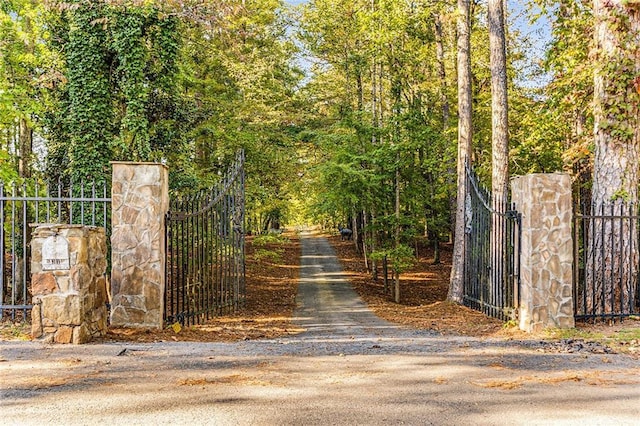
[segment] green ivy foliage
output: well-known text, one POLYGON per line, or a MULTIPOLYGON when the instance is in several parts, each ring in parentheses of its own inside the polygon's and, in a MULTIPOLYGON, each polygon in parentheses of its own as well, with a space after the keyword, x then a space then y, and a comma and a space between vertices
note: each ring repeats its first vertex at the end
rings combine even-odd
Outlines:
POLYGON ((70 175, 73 182, 91 178, 105 180, 111 153, 114 124, 114 111, 112 101, 111 74, 108 52, 108 40, 106 31, 95 22, 104 18, 104 7, 102 3, 93 4, 83 1, 76 3, 79 7, 68 14, 68 42, 66 46, 66 57, 69 101, 70 99, 69 118, 70 142, 68 150, 70 175))
POLYGON ((176 124, 181 121, 181 99, 177 98, 176 77, 180 46, 179 22, 176 17, 162 12, 153 5, 130 6, 79 0, 73 3, 73 7, 63 8, 53 22, 54 40, 62 41, 58 47, 64 52, 66 83, 63 88, 56 88, 59 109, 48 119, 51 130, 49 163, 67 168, 58 172, 59 177, 67 175, 74 181, 91 178, 107 179, 110 160, 126 160, 141 161, 160 160, 165 150, 175 147, 175 140, 181 140, 176 124))
POLYGON ((149 95, 149 87, 145 73, 149 54, 145 44, 143 31, 147 25, 149 10, 135 9, 121 13, 114 11, 110 12, 112 42, 111 46, 116 54, 118 64, 117 71, 120 89, 123 97, 125 111, 120 124, 120 130, 118 139, 121 146, 120 152, 123 157, 138 161, 148 160, 150 152, 148 129, 149 125, 146 113, 149 95))

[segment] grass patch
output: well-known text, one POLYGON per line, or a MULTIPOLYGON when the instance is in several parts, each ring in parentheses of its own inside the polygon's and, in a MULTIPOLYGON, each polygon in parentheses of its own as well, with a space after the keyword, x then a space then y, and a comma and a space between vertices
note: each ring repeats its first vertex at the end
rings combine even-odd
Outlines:
POLYGON ((268 261, 274 263, 282 263, 282 256, 285 250, 281 249, 270 249, 260 248, 256 249, 253 255, 254 259, 258 261, 268 261))
POLYGON ((620 341, 640 341, 640 328, 630 328, 628 329, 623 329, 619 330, 614 334, 614 338, 620 341))
POLYGON ((574 328, 570 329, 546 329, 544 338, 553 340, 558 339, 581 339, 606 343, 615 342, 631 342, 640 341, 640 327, 633 326, 629 327, 617 327, 613 329, 609 329, 602 327, 591 329, 574 328))
POLYGON ((557 329, 547 329, 543 338, 551 340, 576 339, 580 339, 589 342, 593 342, 608 346, 616 352, 635 355, 640 354, 640 326, 636 325, 637 321, 630 324, 618 324, 615 326, 610 326, 605 324, 599 325, 595 325, 591 324, 582 326, 589 328, 557 329))
POLYGON ((598 331, 588 330, 576 328, 566 329, 562 329, 550 328, 545 330, 544 338, 553 340, 560 339, 576 339, 593 340, 595 341, 603 339, 606 337, 604 334, 598 331))

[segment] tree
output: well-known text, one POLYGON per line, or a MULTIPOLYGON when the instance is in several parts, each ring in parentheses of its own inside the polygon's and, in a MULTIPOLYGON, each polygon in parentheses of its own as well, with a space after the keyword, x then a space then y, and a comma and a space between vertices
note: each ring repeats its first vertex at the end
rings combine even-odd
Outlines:
POLYGON ((507 270, 505 263, 507 261, 505 241, 506 231, 506 214, 508 198, 508 190, 509 174, 508 170, 509 160, 508 156, 509 146, 507 75, 505 23, 505 16, 503 6, 503 0, 489 0, 488 3, 491 81, 492 115, 492 226, 490 241, 492 277, 491 286, 494 292, 492 303, 500 303, 503 297, 504 287, 508 281, 505 275, 507 270))
POLYGON ((63 63, 57 71, 65 76, 62 82, 51 87, 51 97, 56 100, 56 107, 47 117, 50 178, 69 178, 75 182, 85 179, 106 180, 110 161, 116 159, 145 161, 176 158, 172 151, 182 152, 180 142, 183 138, 189 123, 184 112, 186 103, 177 88, 178 61, 182 35, 176 15, 164 12, 152 4, 124 5, 117 2, 90 2, 79 0, 72 3, 53 3, 52 16, 47 25, 51 33, 50 46, 60 53, 63 63))
MULTIPOLYGON (((594 133, 595 155, 593 173, 592 200, 593 214, 625 214, 623 205, 630 205, 637 209, 638 195, 638 176, 640 139, 640 1, 594 0, 593 9, 595 20, 595 44, 594 57, 596 65, 594 76, 594 133)), ((612 313, 616 306, 629 306, 637 281, 634 272, 638 267, 637 225, 635 219, 615 221, 602 221, 602 226, 595 231, 589 247, 590 258, 600 271, 589 280, 594 283, 593 292, 587 296, 587 309, 596 313, 612 313)))
POLYGON ((33 0, 7 0, 0 3, 0 77, 0 132, 4 133, 7 150, 14 153, 18 172, 21 177, 29 177, 33 171, 33 138, 37 117, 44 112, 46 103, 43 98, 43 83, 49 78, 46 74, 50 67, 46 60, 49 54, 43 41, 47 36, 42 21, 45 10, 42 4, 33 0))
POLYGON ((464 287, 465 214, 465 205, 467 190, 466 168, 469 164, 471 156, 472 138, 472 86, 470 32, 470 0, 458 0, 458 16, 457 21, 458 39, 458 133, 457 188, 454 247, 450 282, 447 300, 457 303, 462 303, 464 287))
POLYGON ((508 114, 507 71, 505 25, 505 17, 503 7, 503 0, 489 0, 488 4, 491 78, 492 108, 492 195, 494 211, 503 212, 506 206, 508 190, 508 160, 509 142, 508 114))
MULTIPOLYGON (((551 39, 540 72, 551 76, 551 80, 536 92, 540 94, 537 101, 531 99, 521 110, 524 115, 525 126, 521 130, 509 133, 514 141, 514 157, 519 160, 512 169, 519 174, 555 171, 563 168, 574 175, 574 181, 579 187, 578 200, 585 202, 590 199, 593 136, 590 130, 593 126, 593 81, 594 75, 593 62, 590 58, 590 50, 594 37, 594 24, 590 3, 580 0, 563 0, 559 2, 553 2, 552 9, 544 9, 546 15, 552 20, 551 39)), ((520 113, 514 110, 516 116, 520 113)))

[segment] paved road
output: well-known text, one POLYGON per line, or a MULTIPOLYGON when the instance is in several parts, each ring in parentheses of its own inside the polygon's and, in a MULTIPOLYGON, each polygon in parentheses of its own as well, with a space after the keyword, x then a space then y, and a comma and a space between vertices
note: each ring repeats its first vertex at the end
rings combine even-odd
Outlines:
POLYGON ((195 343, 122 344, 118 343, 75 346, 52 346, 29 342, 0 342, 0 418, 2 424, 154 424, 276 425, 493 424, 598 424, 633 425, 640 421, 640 361, 622 355, 556 352, 553 346, 535 341, 508 342, 488 339, 448 338, 401 328, 375 318, 348 287, 327 241, 307 235, 303 240, 299 302, 296 319, 308 332, 284 339, 227 344, 195 343))

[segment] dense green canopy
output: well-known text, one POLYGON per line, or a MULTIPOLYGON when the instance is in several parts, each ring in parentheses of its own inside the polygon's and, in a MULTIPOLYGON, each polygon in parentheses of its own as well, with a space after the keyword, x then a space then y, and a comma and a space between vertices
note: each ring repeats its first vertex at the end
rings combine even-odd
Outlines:
MULTIPOLYGON (((131 159, 166 162, 170 167, 172 188, 177 191, 210 187, 233 159, 238 148, 246 150, 248 179, 249 225, 255 231, 285 224, 316 223, 354 227, 358 247, 370 254, 404 253, 420 237, 436 244, 451 237, 456 175, 456 8, 448 2, 376 0, 311 0, 295 8, 279 0, 247 0, 189 1, 77 0, 67 1, 3 0, 0 14, 0 177, 5 180, 34 174, 63 179, 107 178, 110 160, 131 159)), ((512 174, 567 169, 586 185, 592 149, 585 131, 591 124, 592 71, 587 59, 592 21, 589 4, 575 0, 556 2, 531 1, 532 15, 542 7, 552 22, 552 37, 545 58, 533 58, 524 27, 508 26, 510 169, 512 174), (531 70, 548 73, 544 87, 531 84, 531 70)), ((472 2, 473 162, 488 185, 491 174, 491 103, 487 22, 484 2, 472 2)))

